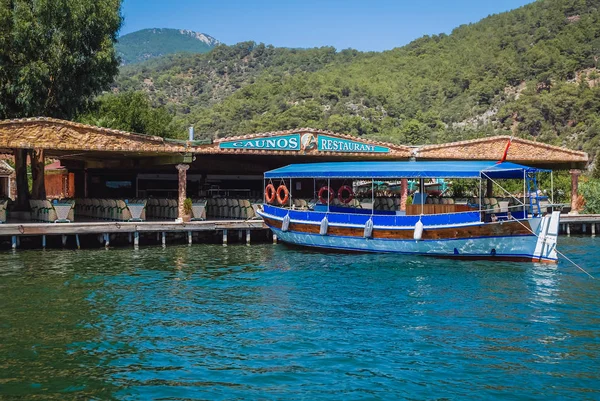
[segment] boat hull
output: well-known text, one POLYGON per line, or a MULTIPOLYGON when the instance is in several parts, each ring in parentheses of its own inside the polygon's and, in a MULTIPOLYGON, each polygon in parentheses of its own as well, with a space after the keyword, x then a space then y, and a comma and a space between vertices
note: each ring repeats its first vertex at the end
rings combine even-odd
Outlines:
POLYGON ((374 252, 408 254, 463 259, 479 259, 557 263, 557 258, 555 249, 559 215, 500 223, 482 223, 448 227, 425 227, 421 240, 413 240, 414 228, 374 227, 371 239, 363 237, 364 228, 344 225, 329 225, 326 235, 320 235, 320 226, 313 222, 291 221, 284 231, 282 218, 262 212, 261 214, 267 224, 281 241, 295 245, 343 251, 374 252))

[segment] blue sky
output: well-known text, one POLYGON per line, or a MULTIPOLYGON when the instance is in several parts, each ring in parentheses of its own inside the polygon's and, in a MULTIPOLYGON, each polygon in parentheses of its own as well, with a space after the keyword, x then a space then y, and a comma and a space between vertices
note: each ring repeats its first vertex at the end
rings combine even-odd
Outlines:
POLYGON ((457 26, 477 21, 489 15, 520 7, 532 0, 370 0, 271 0, 253 1, 231 0, 123 0, 124 25, 120 34, 124 34, 146 28, 169 28, 188 29, 208 34, 227 44, 249 40, 285 47, 309 47, 334 46, 339 50, 351 47, 363 51, 381 51, 404 45, 417 38, 427 34, 449 33, 457 26))

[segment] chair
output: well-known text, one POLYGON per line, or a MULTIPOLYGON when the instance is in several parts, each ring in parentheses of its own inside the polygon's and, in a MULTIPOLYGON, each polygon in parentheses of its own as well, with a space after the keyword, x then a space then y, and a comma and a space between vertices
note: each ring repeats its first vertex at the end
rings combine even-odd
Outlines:
POLYGON ((6 199, 2 200, 0 200, 0 224, 3 223, 5 223, 7 219, 7 212, 8 200, 6 199))

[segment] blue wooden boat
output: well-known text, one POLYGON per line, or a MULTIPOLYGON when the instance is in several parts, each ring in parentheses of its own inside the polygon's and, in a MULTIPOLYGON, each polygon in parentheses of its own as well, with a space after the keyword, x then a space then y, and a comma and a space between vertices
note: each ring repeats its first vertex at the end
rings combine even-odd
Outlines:
POLYGON ((302 246, 347 251, 381 252, 422 255, 450 258, 546 262, 557 263, 556 244, 559 226, 560 212, 544 212, 537 197, 537 174, 549 171, 507 162, 466 161, 456 162, 432 162, 410 161, 406 162, 348 162, 295 164, 265 172, 265 203, 259 214, 281 241, 302 246), (363 187, 365 180, 377 181, 417 179, 421 190, 412 196, 416 202, 405 210, 377 210, 375 191, 371 191, 371 204, 347 202, 359 182, 363 187), (472 201, 453 207, 428 204, 424 190, 426 179, 479 179, 478 203, 472 201), (498 180, 523 180, 523 199, 517 199, 514 206, 485 208, 482 195, 482 187, 485 180, 498 185, 498 180), (316 194, 318 187, 320 200, 306 206, 295 202, 294 197, 316 194), (334 201, 337 185, 340 201, 334 201))

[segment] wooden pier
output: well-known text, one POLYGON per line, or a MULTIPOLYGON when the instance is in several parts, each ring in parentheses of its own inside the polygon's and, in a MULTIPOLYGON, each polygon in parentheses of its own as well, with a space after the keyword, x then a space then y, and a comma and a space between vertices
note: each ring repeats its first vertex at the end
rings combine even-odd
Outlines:
POLYGON ((588 235, 595 237, 597 232, 600 234, 599 228, 600 228, 600 214, 575 214, 573 215, 561 215, 560 221, 559 234, 570 236, 572 234, 588 235))
POLYGON ((180 223, 169 221, 119 222, 85 222, 63 223, 16 223, 0 224, 0 238, 9 238, 12 249, 18 248, 23 237, 40 237, 35 242, 45 249, 47 237, 60 237, 64 246, 69 237, 73 237, 78 248, 80 247, 80 236, 92 236, 105 246, 109 246, 112 239, 118 237, 135 246, 140 246, 140 234, 148 235, 154 234, 158 242, 165 246, 167 234, 187 238, 187 243, 192 244, 195 234, 211 234, 221 236, 223 245, 228 245, 230 233, 237 233, 237 239, 241 242, 245 239, 246 244, 250 244, 252 232, 262 232, 265 240, 270 237, 270 231, 264 224, 262 220, 218 220, 214 221, 199 221, 180 223))

